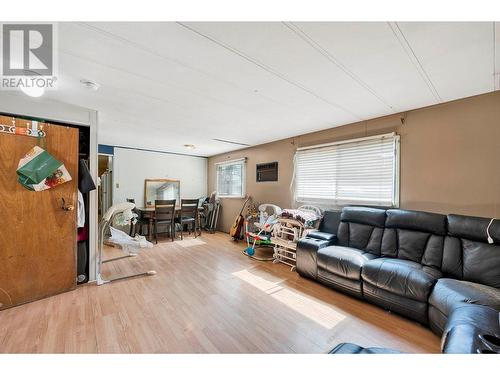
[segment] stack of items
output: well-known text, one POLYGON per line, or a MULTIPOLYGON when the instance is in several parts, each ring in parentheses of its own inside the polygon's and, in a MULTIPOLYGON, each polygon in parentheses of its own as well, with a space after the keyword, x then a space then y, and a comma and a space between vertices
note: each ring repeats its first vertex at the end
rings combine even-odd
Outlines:
POLYGON ((319 208, 312 206, 302 206, 297 209, 284 209, 278 219, 279 224, 274 227, 273 234, 271 238, 271 242, 274 246, 274 263, 283 263, 289 265, 294 272, 296 265, 296 247, 298 241, 312 231, 316 230, 317 226, 321 219, 322 214, 319 208))

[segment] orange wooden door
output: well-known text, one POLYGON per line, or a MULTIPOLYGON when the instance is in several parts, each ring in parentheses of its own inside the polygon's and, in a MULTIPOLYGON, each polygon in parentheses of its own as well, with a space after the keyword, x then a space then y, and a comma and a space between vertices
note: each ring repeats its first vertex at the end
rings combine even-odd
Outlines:
MULTIPOLYGON (((63 163, 72 177, 71 181, 48 190, 37 192, 27 190, 17 182, 16 172, 19 160, 37 143, 37 139, 33 137, 0 133, 0 310, 73 289, 76 285, 76 219, 78 172, 78 130, 74 128, 45 124, 46 135, 46 150, 63 163), (75 211, 62 210, 62 198, 69 204, 75 206, 75 211)), ((0 116, 0 124, 11 124, 13 118, 0 116)), ((27 120, 15 119, 18 125, 27 120)))

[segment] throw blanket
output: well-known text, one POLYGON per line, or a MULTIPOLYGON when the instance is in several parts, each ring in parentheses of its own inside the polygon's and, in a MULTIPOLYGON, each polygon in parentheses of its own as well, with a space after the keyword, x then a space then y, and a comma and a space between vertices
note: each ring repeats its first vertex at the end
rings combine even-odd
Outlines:
POLYGON ((322 218, 315 213, 311 211, 303 211, 295 209, 284 209, 280 216, 284 218, 294 219, 299 221, 303 223, 305 227, 311 228, 315 226, 318 220, 322 218))

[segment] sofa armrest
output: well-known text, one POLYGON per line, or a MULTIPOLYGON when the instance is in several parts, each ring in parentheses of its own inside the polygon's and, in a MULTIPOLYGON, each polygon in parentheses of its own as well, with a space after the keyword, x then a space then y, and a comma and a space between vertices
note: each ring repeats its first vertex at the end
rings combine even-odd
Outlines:
POLYGON ((316 280, 317 278, 317 253, 319 249, 329 246, 330 242, 325 240, 314 238, 308 236, 298 241, 296 251, 296 268, 298 273, 302 276, 316 280))
POLYGON ((460 354, 477 353, 493 349, 500 352, 500 346, 492 346, 482 340, 481 337, 487 335, 495 336, 500 339, 499 312, 489 307, 465 303, 454 309, 448 318, 442 338, 442 351, 449 354, 454 353, 460 354))
POLYGON ((324 240, 329 242, 329 244, 333 244, 335 243, 337 239, 337 235, 335 234, 324 232, 319 231, 315 231, 307 234, 306 238, 313 238, 321 240, 324 240))

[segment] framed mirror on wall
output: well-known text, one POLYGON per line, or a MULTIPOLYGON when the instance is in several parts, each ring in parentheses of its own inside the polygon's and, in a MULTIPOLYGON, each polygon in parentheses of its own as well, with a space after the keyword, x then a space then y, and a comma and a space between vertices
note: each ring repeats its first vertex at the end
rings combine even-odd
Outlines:
POLYGON ((176 204, 180 206, 180 181, 173 179, 145 179, 144 203, 145 207, 152 208, 155 204, 155 200, 167 200, 176 199, 176 204))

